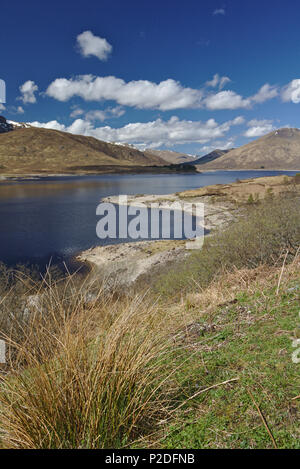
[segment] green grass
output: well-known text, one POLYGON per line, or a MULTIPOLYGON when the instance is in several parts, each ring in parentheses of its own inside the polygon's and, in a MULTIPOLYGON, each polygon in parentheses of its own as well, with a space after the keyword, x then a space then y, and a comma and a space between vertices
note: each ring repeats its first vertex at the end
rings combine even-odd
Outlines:
MULTIPOLYGON (((238 381, 209 390, 185 404, 165 428, 165 436, 160 443, 160 447, 171 448, 272 448, 273 444, 256 408, 249 391, 263 414, 271 430, 279 448, 300 448, 299 413, 299 400, 291 400, 299 394, 300 381, 299 377, 300 365, 292 362, 292 339, 296 334, 299 326, 300 288, 300 276, 297 272, 277 297, 276 286, 262 290, 257 286, 257 291, 240 293, 236 297, 236 303, 220 306, 211 314, 201 314, 200 323, 214 325, 213 330, 209 331, 192 344, 188 338, 185 344, 187 356, 192 350, 198 349, 198 354, 194 355, 194 361, 202 361, 203 367, 195 368, 196 372, 184 386, 188 395, 193 393, 232 378, 238 378, 238 381)), ((181 369, 179 379, 185 380, 185 372, 181 369)))

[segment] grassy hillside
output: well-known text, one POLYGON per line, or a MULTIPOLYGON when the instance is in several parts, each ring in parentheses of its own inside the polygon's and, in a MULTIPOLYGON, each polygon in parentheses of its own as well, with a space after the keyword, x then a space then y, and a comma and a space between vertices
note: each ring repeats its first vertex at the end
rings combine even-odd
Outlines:
MULTIPOLYGON (((192 355, 194 359, 186 365, 193 373, 185 369, 178 371, 178 376, 181 380, 183 389, 182 406, 166 425, 159 446, 169 448, 210 448, 243 449, 300 448, 299 412, 300 396, 299 364, 292 361, 294 350, 293 341, 300 337, 299 299, 300 279, 299 260, 285 269, 278 291, 281 269, 261 267, 251 270, 237 270, 234 274, 224 276, 203 293, 195 293, 186 300, 185 307, 196 319, 177 336, 177 346, 185 349, 186 360, 192 355)), ((178 361, 185 360, 182 355, 178 361)))
POLYGON ((5 173, 18 174, 40 172, 65 172, 74 171, 75 166, 77 170, 95 166, 139 166, 162 165, 166 163, 157 156, 150 156, 130 147, 106 143, 91 137, 80 136, 54 130, 35 128, 21 128, 12 131, 0 134, 0 172, 5 173))

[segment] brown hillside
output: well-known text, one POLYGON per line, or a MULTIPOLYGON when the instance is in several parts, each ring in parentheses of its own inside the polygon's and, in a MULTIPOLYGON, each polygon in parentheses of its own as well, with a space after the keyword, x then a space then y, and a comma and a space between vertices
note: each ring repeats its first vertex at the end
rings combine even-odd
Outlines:
POLYGON ((295 129, 284 128, 272 132, 248 144, 230 151, 216 160, 208 163, 202 166, 203 169, 253 169, 294 170, 300 170, 300 129, 295 129))
POLYGON ((73 167, 88 167, 104 165, 133 166, 141 166, 162 165, 166 163, 155 155, 150 156, 130 147, 112 144, 101 141, 94 138, 71 134, 55 130, 36 128, 22 128, 5 133, 0 133, 0 169, 1 173, 18 173, 51 172, 67 172, 73 167))

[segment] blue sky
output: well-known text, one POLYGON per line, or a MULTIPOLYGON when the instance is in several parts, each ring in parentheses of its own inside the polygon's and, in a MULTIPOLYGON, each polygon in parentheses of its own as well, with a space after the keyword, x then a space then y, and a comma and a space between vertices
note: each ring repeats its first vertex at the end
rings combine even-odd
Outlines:
POLYGON ((299 127, 300 81, 300 4, 294 0, 219 0, 154 1, 118 0, 52 1, 47 3, 33 0, 21 1, 1 3, 0 14, 0 78, 6 81, 7 93, 6 103, 1 104, 1 113, 9 119, 92 136, 103 140, 130 143, 139 147, 168 148, 195 154, 204 154, 216 147, 227 148, 244 144, 276 128, 286 126, 299 127))

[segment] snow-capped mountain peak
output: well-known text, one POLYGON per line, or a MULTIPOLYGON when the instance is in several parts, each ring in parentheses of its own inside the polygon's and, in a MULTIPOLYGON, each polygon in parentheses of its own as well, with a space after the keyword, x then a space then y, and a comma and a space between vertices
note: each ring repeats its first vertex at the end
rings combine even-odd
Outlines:
POLYGON ((15 129, 20 128, 30 128, 31 126, 29 124, 16 122, 11 120, 5 120, 7 119, 3 116, 0 116, 0 133, 4 133, 15 130, 15 129))
POLYGON ((11 120, 7 120, 7 123, 13 125, 14 128, 30 128, 31 126, 29 124, 21 122, 16 122, 11 120))

